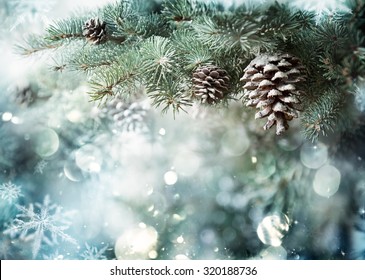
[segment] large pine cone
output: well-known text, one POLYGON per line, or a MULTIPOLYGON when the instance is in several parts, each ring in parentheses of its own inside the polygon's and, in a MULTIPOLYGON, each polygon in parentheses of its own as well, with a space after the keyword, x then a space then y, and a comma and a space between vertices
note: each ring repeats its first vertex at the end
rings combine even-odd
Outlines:
POLYGON ((269 118, 264 126, 265 131, 270 128, 276 123, 276 134, 279 135, 289 128, 288 121, 298 117, 299 104, 300 102, 299 97, 302 92, 296 89, 296 84, 305 80, 304 67, 300 64, 299 59, 289 54, 264 54, 255 58, 245 69, 245 73, 241 80, 245 82, 244 88, 245 90, 245 96, 248 100, 246 106, 256 107, 259 111, 256 113, 255 118, 269 118))
POLYGON ((96 19, 91 19, 86 22, 83 28, 83 36, 85 36, 88 40, 94 44, 98 44, 106 40, 106 23, 103 21, 99 20, 99 18, 94 18, 96 19))
POLYGON ((210 65, 202 66, 197 68, 193 75, 193 80, 194 88, 193 90, 195 97, 200 98, 202 103, 206 103, 210 104, 217 103, 225 97, 225 93, 228 89, 228 84, 229 78, 226 71, 216 66, 210 65))

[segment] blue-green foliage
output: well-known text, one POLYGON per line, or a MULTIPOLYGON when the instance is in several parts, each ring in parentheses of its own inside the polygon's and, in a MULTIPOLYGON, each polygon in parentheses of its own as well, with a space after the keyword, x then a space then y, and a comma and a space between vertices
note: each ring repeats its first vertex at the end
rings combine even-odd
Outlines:
POLYGON ((339 104, 347 103, 349 94, 359 77, 365 76, 364 25, 364 4, 360 1, 348 1, 347 6, 352 12, 335 13, 316 20, 314 13, 295 9, 286 4, 242 5, 224 8, 219 3, 213 2, 209 4, 196 0, 179 0, 158 2, 152 1, 122 0, 92 12, 58 21, 48 28, 44 37, 28 40, 28 46, 23 48, 23 53, 29 54, 62 46, 69 46, 60 49, 65 67, 85 71, 90 77, 92 88, 91 97, 97 100, 120 92, 135 84, 143 84, 156 105, 165 104, 163 111, 170 106, 176 111, 195 101, 191 92, 192 84, 192 72, 202 64, 212 64, 224 68, 230 77, 230 92, 224 96, 226 100, 232 98, 239 99, 242 95, 242 85, 239 80, 250 60, 260 53, 267 52, 287 52, 298 56, 306 68, 308 78, 304 86, 308 90, 301 97, 303 108, 302 121, 305 132, 313 141, 318 135, 318 128, 323 134, 345 123, 338 120, 337 116, 342 115, 339 104), (106 23, 107 40, 103 45, 93 45, 87 42, 82 34, 83 25, 86 20, 97 17, 106 23), (332 117, 318 117, 318 112, 333 108, 334 112, 326 112, 332 117), (338 88, 335 101, 332 100, 330 87, 338 88), (69 44, 76 40, 78 44, 69 44))

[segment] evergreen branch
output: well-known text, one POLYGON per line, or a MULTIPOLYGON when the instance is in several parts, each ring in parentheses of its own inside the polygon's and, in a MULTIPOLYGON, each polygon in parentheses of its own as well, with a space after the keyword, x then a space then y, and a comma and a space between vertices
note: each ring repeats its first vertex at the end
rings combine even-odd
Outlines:
POLYGON ((107 23, 108 29, 109 34, 113 37, 122 38, 126 41, 139 34, 136 31, 136 24, 142 16, 138 11, 134 11, 132 4, 137 1, 132 2, 123 0, 118 3, 114 4, 107 4, 102 11, 103 17, 107 23))
POLYGON ((28 56, 36 53, 43 52, 43 51, 55 49, 61 46, 60 42, 54 43, 56 42, 51 42, 39 36, 30 35, 26 40, 26 41, 24 45, 16 45, 15 48, 16 52, 23 55, 28 56))
POLYGON ((203 43, 208 47, 212 49, 217 49, 220 45, 223 36, 223 32, 222 31, 216 23, 209 17, 204 16, 204 17, 199 18, 199 21, 193 23, 192 26, 197 35, 197 39, 201 42, 205 42, 203 43))
POLYGON ((114 44, 110 42, 106 42, 105 44, 98 45, 96 46, 88 44, 83 44, 82 49, 76 48, 76 53, 72 54, 66 56, 71 58, 68 64, 73 70, 90 71, 95 70, 96 68, 104 66, 111 66, 121 56, 127 51, 126 47, 121 47, 114 44))
POLYGON ((350 50, 352 50, 354 55, 360 60, 365 61, 365 33, 362 32, 358 30, 351 30, 350 40, 349 44, 350 46, 350 50))
POLYGON ((193 27, 200 41, 206 42, 206 46, 218 53, 234 53, 238 51, 243 55, 260 50, 266 50, 273 49, 273 42, 268 38, 261 36, 261 26, 254 21, 246 18, 238 18, 235 16, 228 15, 224 16, 217 16, 213 18, 205 17, 200 18, 198 22, 191 25, 193 27))
POLYGON ((63 40, 78 38, 83 38, 83 32, 82 28, 83 28, 85 22, 85 18, 73 18, 65 20, 61 20, 48 27, 46 31, 49 34, 44 38, 52 42, 63 40))
POLYGON ((154 84, 156 88, 159 88, 159 85, 162 80, 166 81, 168 79, 167 76, 176 76, 175 72, 178 67, 176 60, 176 52, 171 43, 169 39, 157 36, 154 36, 146 40, 142 46, 140 51, 142 58, 142 67, 147 80, 149 84, 154 84))
POLYGON ((124 35, 122 31, 120 30, 123 26, 125 18, 126 18, 132 15, 132 12, 130 8, 130 2, 128 1, 123 0, 121 1, 111 5, 110 3, 104 6, 104 8, 99 13, 103 16, 102 17, 106 23, 108 28, 108 34, 113 37, 123 37, 124 35))
POLYGON ((342 68, 339 64, 331 54, 331 53, 327 51, 320 59, 321 64, 319 66, 326 71, 323 73, 323 77, 324 77, 328 80, 335 80, 338 82, 344 78, 341 74, 342 72, 342 68))
POLYGON ((365 65, 364 61, 361 61, 358 57, 354 56, 349 56, 345 57, 342 63, 343 68, 341 73, 343 78, 347 85, 351 87, 353 83, 365 76, 365 65))
POLYGON ((132 88, 137 85, 140 78, 139 75, 140 75, 141 67, 140 69, 141 62, 138 55, 136 55, 136 51, 133 49, 119 57, 117 61, 105 68, 98 68, 94 71, 92 76, 90 78, 90 82, 92 90, 90 94, 93 100, 102 100, 105 96, 119 94, 123 93, 125 89, 132 88))
POLYGON ((129 40, 139 36, 145 38, 154 35, 166 35, 167 24, 164 19, 152 13, 155 5, 153 1, 145 1, 141 0, 129 1, 123 0, 115 4, 108 4, 102 9, 101 13, 106 22, 107 22, 109 34, 113 37, 121 37, 129 40))
POLYGON ((126 17, 121 25, 118 25, 117 32, 118 36, 124 37, 129 39, 141 37, 139 38, 146 38, 150 37, 154 35, 161 36, 169 36, 169 29, 167 23, 158 16, 154 14, 150 15, 144 16, 135 17, 137 16, 126 17))
POLYGON ((272 42, 270 42, 266 39, 260 35, 260 30, 258 25, 252 22, 246 21, 244 22, 239 22, 232 24, 228 24, 222 32, 223 45, 230 50, 234 49, 238 49, 245 53, 250 53, 254 49, 258 50, 261 49, 266 51, 271 48, 272 42))
POLYGON ((102 14, 104 19, 108 22, 109 21, 110 23, 118 21, 118 19, 122 19, 131 15, 132 14, 131 3, 130 1, 122 0, 112 4, 111 2, 107 4, 102 8, 101 13, 102 14))
POLYGON ((317 43, 323 50, 328 51, 335 51, 342 48, 346 43, 348 39, 349 30, 343 25, 331 20, 326 20, 324 23, 316 28, 313 33, 317 43))
POLYGON ((191 106, 192 102, 188 96, 186 88, 181 88, 181 85, 178 83, 162 83, 160 88, 156 90, 149 93, 149 97, 153 99, 152 105, 158 107, 162 107, 162 113, 166 113, 171 108, 174 116, 181 110, 185 112, 184 106, 191 106))
MULTIPOLYGON (((139 0, 121 0, 113 4, 109 4, 91 14, 95 17, 90 19, 91 13, 59 21, 49 26, 46 37, 29 37, 26 47, 17 47, 24 55, 54 49, 58 49, 65 61, 55 67, 60 70, 67 66, 75 70, 87 72, 92 88, 92 99, 100 99, 106 96, 128 92, 127 88, 142 84, 147 90, 155 106, 163 106, 162 112, 172 107, 174 113, 191 104, 192 76, 197 67, 206 64, 215 65, 224 70, 230 78, 222 105, 229 98, 233 98, 242 92, 242 80, 246 81, 245 87, 264 88, 264 82, 271 87, 283 88, 287 95, 296 82, 296 75, 307 76, 304 86, 309 90, 301 96, 306 109, 302 116, 305 133, 310 139, 315 139, 321 134, 326 135, 328 131, 341 129, 347 96, 340 94, 349 91, 358 80, 365 75, 365 37, 363 20, 365 5, 356 0, 352 0, 354 13, 336 14, 316 23, 312 13, 291 9, 288 4, 259 5, 232 7, 226 10, 216 3, 208 4, 198 0, 147 1, 139 0), (248 71, 247 67, 255 56, 264 64, 248 71), (283 85, 277 81, 266 80, 259 86, 262 74, 269 79, 283 79, 283 85), (293 58, 276 61, 275 57, 286 53, 293 58), (276 64, 281 70, 272 77, 264 72, 276 71, 276 64), (266 60, 265 56, 272 56, 275 65, 266 60), (297 57, 304 66, 297 64, 297 57), (334 90, 331 86, 336 86, 339 90, 334 90), (85 38, 90 42, 95 44, 87 44, 85 38), (318 92, 323 93, 320 98, 318 92)), ((199 79, 201 89, 214 92, 219 84, 219 73, 200 73, 199 79)), ((281 112, 286 108, 280 100, 290 105, 296 99, 289 96, 258 100, 261 106, 267 106, 266 114, 273 105, 266 103, 275 100, 275 109, 281 112)), ((271 114, 270 123, 278 120, 280 114, 271 114)), ((271 92, 275 96, 280 96, 280 90, 271 92)))
POLYGON ((348 7, 348 11, 346 12, 335 12, 333 16, 337 21, 342 23, 345 24, 349 24, 360 30, 364 31, 365 21, 365 2, 362 0, 348 0, 344 2, 346 3, 348 7))
POLYGON ((179 54, 181 65, 185 65, 184 66, 188 73, 195 69, 199 66, 204 63, 208 63, 212 61, 213 57, 211 50, 206 47, 203 43, 196 39, 196 34, 190 30, 186 30, 182 29, 175 32, 172 37, 172 42, 174 46, 179 54))
POLYGON ((269 36, 276 38, 280 38, 285 41, 289 40, 292 36, 299 32, 303 32, 303 30, 314 27, 314 14, 309 12, 301 11, 291 10, 283 4, 276 3, 276 5, 272 6, 267 10, 265 18, 263 21, 262 31, 262 35, 269 36))
POLYGON ((361 61, 365 62, 365 47, 358 47, 356 51, 354 53, 361 61))
POLYGON ((175 0, 169 1, 165 0, 163 6, 162 14, 163 14, 165 18, 176 23, 186 22, 190 22, 194 19, 199 15, 206 14, 211 7, 204 3, 194 0, 175 0))
POLYGON ((167 22, 157 14, 151 14, 140 18, 139 20, 135 22, 135 28, 134 26, 135 32, 136 34, 143 37, 143 38, 147 38, 152 36, 154 35, 158 36, 167 37, 171 34, 171 30, 167 22))
POLYGON ((330 132, 335 131, 335 128, 339 126, 338 121, 340 118, 341 113, 344 106, 344 103, 338 92, 335 89, 330 92, 326 92, 314 102, 306 109, 302 117, 302 121, 304 126, 304 133, 307 138, 314 141, 321 135, 326 136, 330 132))

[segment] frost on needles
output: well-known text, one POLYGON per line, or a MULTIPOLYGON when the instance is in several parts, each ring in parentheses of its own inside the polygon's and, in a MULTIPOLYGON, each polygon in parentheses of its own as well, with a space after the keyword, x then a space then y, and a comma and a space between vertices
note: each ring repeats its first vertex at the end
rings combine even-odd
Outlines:
MULTIPOLYGON (((303 131, 307 138, 314 140, 333 131, 342 132, 352 129, 358 125, 359 113, 354 102, 359 87, 364 87, 362 79, 365 75, 365 5, 363 1, 347 0, 348 12, 336 12, 324 15, 318 21, 313 13, 278 3, 225 7, 218 2, 210 3, 194 0, 152 1, 134 0, 126 1, 122 0, 99 9, 76 15, 56 22, 47 28, 43 36, 31 35, 20 49, 26 55, 52 50, 51 55, 61 66, 53 69, 67 69, 85 72, 91 88, 90 95, 93 100, 101 100, 117 95, 122 98, 134 99, 135 88, 144 87, 153 104, 164 112, 172 108, 174 114, 181 110, 185 111, 194 103, 202 103, 207 106, 226 107, 232 102, 251 102, 242 78, 248 65, 256 58, 263 55, 276 56, 289 55, 297 58, 303 66, 301 75, 307 79, 295 85, 288 80, 286 73, 297 69, 288 65, 283 74, 279 73, 280 79, 273 82, 271 76, 266 76, 264 86, 257 85, 261 98, 255 106, 268 111, 270 128, 275 122, 277 135, 288 128, 289 115, 299 115, 303 131), (224 81, 220 75, 203 74, 200 69, 218 69, 224 73, 224 81), (275 94, 283 95, 282 99, 275 98, 275 106, 267 106, 274 99, 267 96, 272 89, 279 90, 275 94), (293 87, 302 94, 294 97, 301 107, 293 106, 293 87), (290 94, 283 89, 291 87, 290 94), (220 87, 224 82, 224 92, 220 87)), ((247 110, 254 119, 254 110, 242 105, 242 110, 247 110)))

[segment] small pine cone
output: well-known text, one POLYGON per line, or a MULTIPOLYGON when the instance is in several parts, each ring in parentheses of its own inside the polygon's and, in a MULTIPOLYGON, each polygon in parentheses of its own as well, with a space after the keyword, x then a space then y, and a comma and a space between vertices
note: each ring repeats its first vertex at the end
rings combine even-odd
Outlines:
POLYGON ((245 69, 245 73, 241 79, 246 84, 242 87, 245 89, 245 96, 248 100, 245 106, 256 107, 259 111, 255 114, 255 119, 267 117, 267 121, 264 127, 265 130, 270 129, 275 123, 276 127, 276 134, 279 135, 289 128, 288 121, 298 117, 300 99, 298 98, 302 92, 296 89, 296 84, 305 80, 304 68, 300 63, 298 58, 288 54, 264 54, 255 58, 245 69))
POLYGON ((223 99, 228 88, 228 84, 229 78, 226 71, 216 66, 208 65, 206 66, 202 66, 197 68, 193 75, 193 80, 194 88, 193 90, 195 97, 200 98, 202 103, 206 103, 211 104, 216 103, 223 99))
POLYGON ((106 40, 106 23, 103 21, 99 20, 99 18, 94 18, 96 19, 91 19, 87 21, 84 25, 83 30, 83 36, 87 38, 88 40, 94 44, 98 44, 106 40))
POLYGON ((19 89, 21 88, 17 88, 14 92, 14 97, 15 103, 21 106, 27 107, 31 105, 36 99, 37 97, 37 93, 30 87, 32 86, 26 86, 26 87, 19 89))
POLYGON ((125 103, 120 97, 116 97, 111 100, 107 102, 101 110, 100 115, 101 118, 105 118, 109 120, 112 130, 121 131, 148 132, 147 123, 147 117, 148 109, 142 104, 137 102, 129 103, 125 103))

